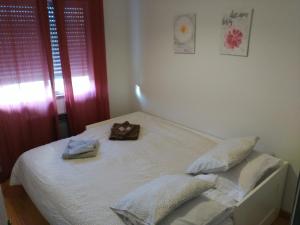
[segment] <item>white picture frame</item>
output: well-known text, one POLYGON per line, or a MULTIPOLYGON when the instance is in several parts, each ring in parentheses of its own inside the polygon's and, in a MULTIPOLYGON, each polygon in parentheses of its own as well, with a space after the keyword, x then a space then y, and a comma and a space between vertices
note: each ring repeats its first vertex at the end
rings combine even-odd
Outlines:
POLYGON ((224 13, 222 20, 221 28, 220 49, 220 53, 223 55, 227 55, 242 56, 247 57, 249 52, 250 35, 252 23, 253 14, 254 10, 252 9, 234 9, 224 13))
POLYGON ((195 44, 196 24, 196 14, 186 14, 182 15, 179 15, 175 16, 174 21, 174 53, 177 54, 195 54, 195 44))

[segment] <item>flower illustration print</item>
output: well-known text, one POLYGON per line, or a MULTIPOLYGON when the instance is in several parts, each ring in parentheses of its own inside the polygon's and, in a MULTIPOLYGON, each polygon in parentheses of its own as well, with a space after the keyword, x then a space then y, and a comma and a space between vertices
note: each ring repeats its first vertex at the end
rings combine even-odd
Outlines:
POLYGON ((243 35, 243 34, 239 29, 233 28, 228 31, 228 32, 225 36, 225 43, 224 43, 226 48, 231 49, 239 48, 242 43, 243 35))

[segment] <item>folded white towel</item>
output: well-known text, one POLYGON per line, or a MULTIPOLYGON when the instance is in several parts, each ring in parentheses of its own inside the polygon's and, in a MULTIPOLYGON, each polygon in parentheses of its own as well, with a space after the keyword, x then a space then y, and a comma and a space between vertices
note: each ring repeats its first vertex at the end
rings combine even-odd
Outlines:
POLYGON ((66 150, 69 155, 74 155, 83 153, 96 150, 97 149, 99 144, 98 140, 73 140, 71 139, 68 143, 66 150))
POLYGON ((63 153, 62 158, 65 159, 71 159, 86 158, 93 157, 97 155, 97 150, 99 146, 99 144, 98 140, 70 140, 63 153))

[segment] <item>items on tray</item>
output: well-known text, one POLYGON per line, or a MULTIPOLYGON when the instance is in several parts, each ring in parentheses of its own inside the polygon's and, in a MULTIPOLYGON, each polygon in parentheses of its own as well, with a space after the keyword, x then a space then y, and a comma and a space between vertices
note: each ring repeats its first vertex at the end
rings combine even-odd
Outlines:
POLYGON ((63 159, 74 159, 87 158, 94 157, 97 155, 97 151, 99 146, 99 144, 98 140, 71 140, 73 139, 69 140, 68 144, 65 149, 62 156, 63 159))
POLYGON ((127 121, 123 123, 114 123, 111 129, 111 133, 109 139, 112 140, 137 140, 139 136, 140 129, 140 125, 132 124, 131 124, 127 121))

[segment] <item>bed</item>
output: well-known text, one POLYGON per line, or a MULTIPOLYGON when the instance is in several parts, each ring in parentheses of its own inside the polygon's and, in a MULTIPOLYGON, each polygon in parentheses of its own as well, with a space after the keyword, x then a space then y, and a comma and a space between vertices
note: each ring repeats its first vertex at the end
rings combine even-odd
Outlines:
MULTIPOLYGON (((99 153, 96 158, 64 161, 61 156, 69 139, 60 140, 31 150, 25 153, 19 158, 14 167, 11 178, 11 185, 22 185, 43 216, 53 225, 123 225, 122 221, 108 207, 135 188, 159 176, 167 174, 180 174, 184 172, 188 164, 200 155, 208 151, 221 140, 142 112, 137 112, 87 126, 86 131, 71 139, 98 139, 100 143, 99 153), (108 141, 108 136, 113 123, 127 121, 142 125, 139 141, 108 141)), ((222 222, 212 225, 270 225, 277 216, 280 209, 281 201, 287 169, 287 163, 285 162, 262 182, 241 201, 235 203, 232 215, 222 219, 222 222)))

